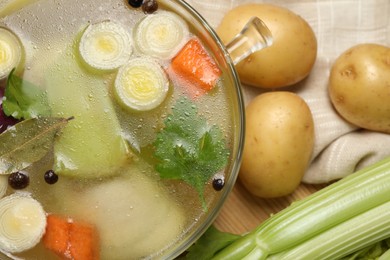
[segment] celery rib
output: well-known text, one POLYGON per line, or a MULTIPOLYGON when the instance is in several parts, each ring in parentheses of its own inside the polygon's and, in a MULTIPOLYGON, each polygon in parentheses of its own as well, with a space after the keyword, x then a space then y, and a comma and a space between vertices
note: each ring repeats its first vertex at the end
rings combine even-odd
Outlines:
MULTIPOLYGON (((300 201, 294 203, 287 208, 276 214, 263 223, 248 235, 242 237, 216 255, 214 259, 237 259, 254 254, 258 255, 257 259, 266 259, 267 255, 276 254, 294 247, 346 221, 362 214, 390 201, 390 157, 370 166, 365 168, 319 191, 300 201), (256 248, 238 248, 244 244, 250 244, 249 240, 253 239, 254 236, 256 240, 256 248)), ((379 223, 375 222, 374 225, 379 230, 386 230, 386 227, 380 227, 379 223)))
POLYGON ((267 259, 271 260, 298 259, 302 260, 321 259, 337 259, 350 254, 389 237, 390 237, 390 202, 387 202, 352 218, 334 227, 291 249, 272 256, 267 259))

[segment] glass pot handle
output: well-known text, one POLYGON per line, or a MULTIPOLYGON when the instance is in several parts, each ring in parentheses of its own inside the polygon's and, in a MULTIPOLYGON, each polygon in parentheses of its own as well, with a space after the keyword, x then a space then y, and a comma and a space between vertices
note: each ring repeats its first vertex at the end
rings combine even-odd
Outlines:
POLYGON ((244 27, 239 34, 236 35, 226 46, 234 65, 236 65, 251 54, 268 46, 272 45, 273 41, 272 35, 270 31, 263 21, 256 17, 252 17, 244 27))

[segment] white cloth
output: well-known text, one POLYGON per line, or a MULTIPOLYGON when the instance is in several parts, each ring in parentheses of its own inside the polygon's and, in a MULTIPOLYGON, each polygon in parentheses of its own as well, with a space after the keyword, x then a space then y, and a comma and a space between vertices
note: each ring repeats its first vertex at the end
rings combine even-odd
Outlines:
MULTIPOLYGON (((390 0, 384 0, 262 0, 187 0, 209 23, 214 29, 218 26, 225 13, 236 6, 248 3, 269 3, 285 7, 289 9, 302 17, 310 24, 316 35, 318 43, 318 54, 316 63, 309 77, 290 89, 305 99, 313 114, 315 125, 315 145, 311 163, 302 181, 309 183, 322 183, 341 178, 361 168, 390 155, 390 135, 358 129, 345 121, 336 113, 331 104, 327 92, 327 87, 330 68, 335 59, 345 50, 359 43, 376 43, 385 45, 390 47, 390 0)), ((255 96, 260 94, 262 90, 247 86, 243 86, 244 99, 247 104, 255 96)))

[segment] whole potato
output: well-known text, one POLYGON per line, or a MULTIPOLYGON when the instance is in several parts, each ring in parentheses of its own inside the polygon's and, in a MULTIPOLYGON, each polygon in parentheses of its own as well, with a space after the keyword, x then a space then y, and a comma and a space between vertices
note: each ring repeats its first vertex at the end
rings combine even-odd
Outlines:
POLYGON ((335 108, 343 118, 353 124, 366 129, 390 133, 390 48, 376 44, 359 44, 349 49, 340 55, 333 65, 330 73, 329 94, 332 102, 335 108))
POLYGON ((242 163, 239 175, 239 179, 249 192, 257 196, 265 198, 270 198, 283 196, 292 193, 300 183, 309 163, 313 149, 314 143, 314 125, 311 112, 305 101, 294 93, 282 91, 263 93, 253 99, 246 108, 246 132, 242 163))
POLYGON ((239 76, 244 83, 258 87, 265 88, 276 88, 288 86, 297 83, 306 77, 310 72, 315 62, 317 51, 317 43, 315 35, 312 29, 306 21, 298 15, 287 9, 277 6, 269 4, 245 4, 232 9, 226 14, 217 29, 217 33, 220 37, 222 41, 226 44, 236 36, 249 20, 252 17, 256 16, 262 20, 271 31, 273 38, 273 45, 252 54, 236 66, 239 76))

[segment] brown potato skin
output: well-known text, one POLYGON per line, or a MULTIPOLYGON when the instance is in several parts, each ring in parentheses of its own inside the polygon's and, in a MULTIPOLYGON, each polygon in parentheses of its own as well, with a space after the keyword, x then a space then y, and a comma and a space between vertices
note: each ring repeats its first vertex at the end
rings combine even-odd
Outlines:
POLYGON ((253 99, 248 105, 246 109, 246 131, 242 164, 240 169, 239 178, 241 182, 249 192, 256 196, 266 198, 272 198, 284 196, 293 192, 300 183, 303 176, 309 164, 314 145, 314 125, 311 112, 305 101, 294 93, 282 91, 275 91, 262 94, 253 99))
POLYGON ((353 124, 362 128, 381 132, 390 133, 390 48, 376 44, 360 44, 352 47, 340 55, 331 68, 329 83, 329 95, 334 107, 343 118, 353 124))
POLYGON ((314 32, 308 23, 302 18, 288 9, 269 4, 245 4, 232 9, 224 17, 216 31, 222 41, 226 44, 236 36, 249 20, 252 16, 257 16, 265 23, 272 33, 273 39, 273 44, 269 47, 252 54, 236 66, 238 73, 243 83, 262 88, 270 89, 288 86, 297 83, 306 77, 310 72, 315 62, 317 54, 317 41, 314 32))

